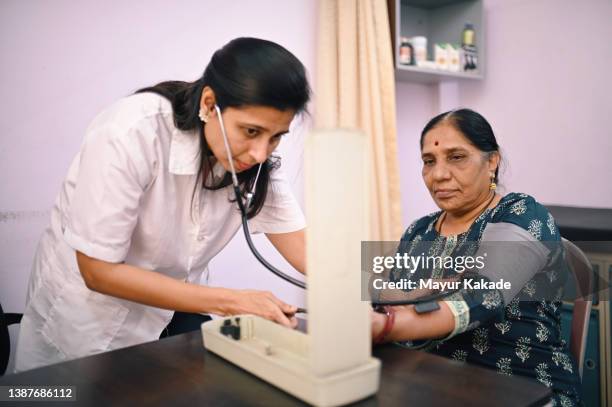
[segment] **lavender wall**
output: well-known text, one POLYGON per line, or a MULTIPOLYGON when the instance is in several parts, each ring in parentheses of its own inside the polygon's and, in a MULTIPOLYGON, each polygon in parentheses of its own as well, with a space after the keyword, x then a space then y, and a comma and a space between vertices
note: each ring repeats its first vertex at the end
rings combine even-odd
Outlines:
POLYGON ((612 178, 612 140, 609 120, 612 115, 612 88, 610 75, 612 64, 612 24, 612 2, 605 0, 574 1, 570 0, 498 1, 487 2, 487 79, 482 83, 465 83, 460 85, 461 102, 478 110, 490 118, 505 150, 510 169, 506 174, 506 183, 509 190, 520 190, 536 195, 542 202, 578 206, 612 207, 612 190, 609 186, 612 178))
MULTIPOLYGON (((612 87, 611 82, 612 50, 609 41, 612 36, 612 2, 604 0, 573 1, 569 0, 485 0, 486 36, 487 43, 486 78, 482 81, 461 81, 440 87, 398 83, 397 101, 400 154, 410 160, 418 156, 417 135, 430 117, 453 106, 471 107, 489 119, 502 146, 508 166, 501 179, 505 190, 528 192, 544 203, 578 206, 612 207, 612 190, 609 186, 612 178, 612 161, 609 157, 612 147, 609 120, 612 115, 612 87)), ((432 207, 429 195, 421 186, 411 188, 420 182, 420 165, 405 161, 402 165, 402 196, 405 222, 424 214, 432 207)))
MULTIPOLYGON (((232 38, 246 35, 262 37, 284 44, 302 60, 312 75, 315 62, 316 1, 304 0, 217 1, 185 0, 175 3, 158 0, 121 1, 3 0, 0 4, 0 88, 4 93, 0 117, 0 300, 7 311, 22 311, 31 258, 39 235, 48 220, 48 211, 89 121, 102 107, 142 86, 166 79, 192 79, 199 75, 214 50, 232 38)), ((463 105, 479 110, 492 121, 511 167, 504 177, 508 189, 534 193, 542 202, 571 205, 612 207, 612 188, 608 187, 612 174, 612 165, 606 156, 612 149, 606 118, 612 117, 612 96, 609 78, 604 76, 612 64, 612 49, 608 42, 612 35, 612 3, 608 0, 489 0, 485 1, 487 34, 487 73, 484 82, 456 82, 439 87, 405 83, 397 83, 398 134, 404 224, 436 208, 421 181, 418 142, 419 132, 429 118, 450 106, 463 105)), ((271 289, 287 301, 303 304, 303 294, 268 274, 251 259, 240 235, 212 263, 211 284, 271 289)), ((285 163, 301 202, 301 147, 307 123, 301 124, 282 147, 285 163)), ((257 238, 265 253, 280 264, 284 264, 264 240, 257 238)))
POLYGON ((420 132, 427 121, 438 109, 438 99, 435 87, 405 82, 396 82, 398 148, 401 189, 403 223, 405 227, 418 217, 436 210, 435 206, 421 178, 421 162, 419 144, 420 132))
MULTIPOLYGON (((98 111, 118 98, 131 93, 140 87, 169 79, 193 80, 200 75, 213 52, 232 38, 243 36, 254 36, 275 41, 285 46, 304 62, 312 77, 314 67, 316 2, 305 0, 275 0, 241 1, 184 0, 173 2, 158 0, 103 1, 46 0, 3 0, 0 4, 0 88, 3 94, 0 123, 0 301, 6 311, 23 311, 31 261, 39 235, 48 222, 49 212, 69 165, 81 142, 86 126, 98 111)), ((302 304, 303 295, 262 270, 250 256, 241 235, 212 264, 211 284, 270 289, 286 300, 302 304)), ((302 141, 309 124, 307 120, 294 126, 293 134, 285 138, 281 147, 287 171, 300 201, 302 196, 302 141)), ((274 257, 267 242, 258 237, 264 252, 274 257)))

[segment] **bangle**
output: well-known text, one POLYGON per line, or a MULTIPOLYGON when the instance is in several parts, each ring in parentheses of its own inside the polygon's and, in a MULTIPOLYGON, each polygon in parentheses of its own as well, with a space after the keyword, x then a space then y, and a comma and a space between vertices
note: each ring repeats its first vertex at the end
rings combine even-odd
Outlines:
POLYGON ((376 337, 373 341, 375 344, 379 344, 383 342, 392 330, 394 325, 395 317, 395 311, 392 307, 387 305, 383 307, 382 311, 383 310, 387 318, 383 329, 376 337))

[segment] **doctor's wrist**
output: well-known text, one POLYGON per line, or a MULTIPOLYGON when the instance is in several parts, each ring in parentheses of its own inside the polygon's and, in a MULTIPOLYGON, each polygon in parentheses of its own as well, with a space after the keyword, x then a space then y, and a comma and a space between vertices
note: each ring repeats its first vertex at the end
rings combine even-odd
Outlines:
POLYGON ((218 287, 201 287, 205 290, 201 291, 203 295, 200 302, 202 308, 201 313, 210 313, 221 316, 227 316, 233 314, 232 310, 235 309, 237 300, 236 290, 218 287))

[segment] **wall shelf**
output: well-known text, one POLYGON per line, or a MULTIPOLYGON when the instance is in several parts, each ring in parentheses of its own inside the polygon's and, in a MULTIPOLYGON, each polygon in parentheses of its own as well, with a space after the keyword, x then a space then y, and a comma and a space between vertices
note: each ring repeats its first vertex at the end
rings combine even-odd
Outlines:
POLYGON ((450 80, 480 80, 484 79, 485 63, 485 42, 483 0, 388 0, 389 15, 395 65, 396 80, 400 81, 427 84, 433 84, 450 80), (412 65, 404 65, 399 63, 399 50, 402 37, 411 37, 419 35, 427 37, 428 42, 427 46, 428 60, 432 60, 435 43, 446 43, 459 44, 464 27, 467 22, 472 23, 475 29, 476 45, 478 49, 478 69, 474 71, 462 71, 458 72, 420 67, 412 65))
POLYGON ((400 64, 396 66, 396 79, 407 82, 413 82, 425 84, 432 84, 447 80, 466 79, 477 80, 484 79, 481 73, 460 72, 452 72, 407 65, 402 65, 400 64))

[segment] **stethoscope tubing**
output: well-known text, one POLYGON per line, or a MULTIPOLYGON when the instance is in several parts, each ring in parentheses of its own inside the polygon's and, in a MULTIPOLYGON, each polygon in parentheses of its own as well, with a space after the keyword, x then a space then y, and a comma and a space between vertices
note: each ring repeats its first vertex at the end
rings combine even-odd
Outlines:
MULTIPOLYGON (((286 274, 268 262, 259 252, 252 241, 249 230, 247 212, 254 194, 258 177, 263 163, 260 163, 257 175, 250 192, 248 193, 246 205, 242 202, 241 194, 235 169, 233 163, 233 157, 229 145, 229 141, 226 132, 225 127, 219 106, 215 104, 215 108, 219 120, 224 143, 229 163, 233 187, 235 198, 241 214, 242 227, 247 244, 250 250, 257 260, 268 270, 280 278, 294 285, 303 289, 307 288, 306 283, 300 280, 286 274)), ((459 291, 459 289, 429 295, 418 299, 406 300, 372 301, 372 306, 397 305, 409 305, 422 303, 432 301, 452 294, 459 291)), ((307 313, 306 309, 299 307, 297 313, 307 313)))

